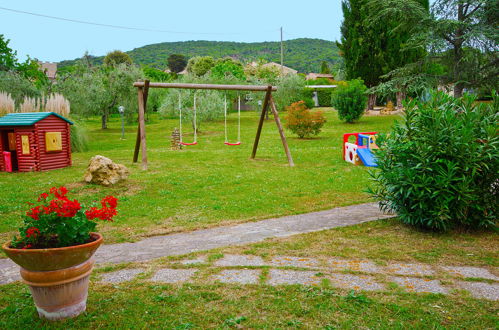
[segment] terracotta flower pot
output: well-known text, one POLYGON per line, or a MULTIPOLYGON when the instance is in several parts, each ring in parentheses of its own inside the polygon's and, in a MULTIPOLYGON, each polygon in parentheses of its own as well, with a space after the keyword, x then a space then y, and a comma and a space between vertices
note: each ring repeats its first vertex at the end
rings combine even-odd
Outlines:
POLYGON ((29 285, 39 316, 51 320, 59 320, 74 317, 85 311, 88 292, 89 277, 92 271, 94 262, 92 256, 103 241, 102 235, 95 233, 91 233, 92 242, 68 247, 44 249, 21 249, 9 248, 10 242, 6 243, 2 247, 8 257, 21 267, 20 273, 24 283, 29 285))

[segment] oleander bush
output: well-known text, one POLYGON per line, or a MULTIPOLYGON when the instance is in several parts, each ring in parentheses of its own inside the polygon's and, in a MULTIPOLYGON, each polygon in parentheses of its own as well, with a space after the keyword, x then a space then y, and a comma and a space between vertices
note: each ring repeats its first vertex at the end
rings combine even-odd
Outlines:
POLYGON ((339 119, 351 123, 361 118, 367 105, 367 97, 366 92, 367 88, 362 80, 358 79, 348 81, 346 84, 341 84, 333 91, 332 95, 331 104, 338 112, 339 119))
POLYGON ((375 185, 369 190, 380 203, 382 209, 396 212, 400 220, 407 224, 422 228, 439 231, 444 231, 454 227, 480 228, 485 227, 497 228, 497 208, 499 204, 499 143, 498 126, 499 98, 495 93, 493 102, 488 104, 476 103, 474 96, 466 95, 459 100, 442 93, 434 93, 428 102, 413 100, 406 104, 405 120, 396 123, 390 135, 380 135, 376 142, 380 148, 376 155, 378 167, 371 172, 375 185))

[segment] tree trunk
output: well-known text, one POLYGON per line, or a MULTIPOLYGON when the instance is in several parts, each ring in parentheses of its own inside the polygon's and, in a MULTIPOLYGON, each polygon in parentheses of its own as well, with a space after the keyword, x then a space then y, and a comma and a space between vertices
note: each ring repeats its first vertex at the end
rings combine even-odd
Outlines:
POLYGON ((455 98, 458 98, 462 97, 464 88, 464 85, 461 83, 455 83, 453 93, 455 98))
MULTIPOLYGON (((454 48, 453 50, 454 56, 454 97, 457 98, 461 97, 463 93, 464 85, 462 81, 461 65, 463 65, 462 61, 463 57, 463 50, 462 48, 464 40, 463 38, 464 32, 462 28, 458 27, 456 31, 453 44, 454 48)), ((464 4, 458 4, 458 21, 462 23, 465 19, 464 10, 464 4)))
POLYGON ((397 110, 399 110, 403 108, 403 104, 402 103, 406 96, 405 92, 399 91, 396 94, 396 100, 397 104, 396 106, 397 110))
POLYGON ((103 114, 101 117, 102 127, 102 129, 107 129, 107 114, 103 114))
POLYGON ((368 99, 368 105, 367 110, 374 110, 374 108, 376 104, 377 95, 375 94, 369 94, 368 99))

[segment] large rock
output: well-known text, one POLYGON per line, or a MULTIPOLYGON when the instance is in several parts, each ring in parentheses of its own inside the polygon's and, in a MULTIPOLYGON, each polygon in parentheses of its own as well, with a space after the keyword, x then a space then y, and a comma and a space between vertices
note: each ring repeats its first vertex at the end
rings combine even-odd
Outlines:
POLYGON ((84 180, 88 183, 93 183, 102 185, 107 186, 112 185, 118 182, 127 178, 129 174, 129 170, 123 165, 115 163, 110 159, 103 156, 97 155, 91 158, 89 165, 84 175, 84 180))

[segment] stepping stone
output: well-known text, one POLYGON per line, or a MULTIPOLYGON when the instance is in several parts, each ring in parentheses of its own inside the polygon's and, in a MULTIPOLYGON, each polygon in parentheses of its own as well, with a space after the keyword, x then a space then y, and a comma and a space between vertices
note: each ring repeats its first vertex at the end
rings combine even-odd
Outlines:
POLYGON ((363 272, 372 273, 381 273, 382 271, 377 265, 370 261, 364 260, 348 260, 332 258, 327 261, 328 266, 335 270, 346 270, 363 272))
POLYGON ((21 280, 20 271, 19 273, 20 267, 9 259, 0 259, 0 285, 10 283, 21 280))
POLYGON ((460 281, 456 284, 460 287, 469 291, 473 297, 481 299, 486 299, 495 301, 499 301, 499 284, 491 284, 480 282, 470 282, 460 281))
POLYGON ((144 272, 144 269, 123 269, 117 271, 103 274, 101 282, 106 283, 120 283, 132 280, 139 274, 144 272))
POLYGON ((362 275, 340 274, 333 274, 328 277, 332 286, 348 289, 369 291, 382 290, 384 289, 384 286, 376 282, 372 276, 362 275))
POLYGON ((447 294, 448 290, 441 285, 440 281, 436 280, 423 279, 419 278, 405 277, 389 277, 390 281, 392 281, 405 288, 408 292, 429 293, 438 293, 447 294))
POLYGON ((311 258, 295 257, 277 256, 279 257, 275 257, 271 260, 270 265, 274 266, 283 267, 290 267, 311 268, 316 268, 319 266, 319 262, 315 259, 311 258))
POLYGON ((478 278, 489 279, 499 281, 499 278, 491 273, 490 271, 484 268, 474 267, 467 267, 447 266, 443 266, 441 268, 455 276, 461 277, 472 278, 478 278))
POLYGON ((257 256, 247 255, 226 255, 221 259, 217 260, 213 265, 223 267, 232 266, 264 266, 266 265, 264 261, 261 257, 257 256))
POLYGON ((255 269, 242 269, 240 270, 223 270, 218 274, 211 277, 213 279, 220 282, 225 283, 229 283, 252 284, 258 284, 261 273, 261 270, 255 269))
POLYGON ((273 285, 290 284, 294 284, 311 285, 316 286, 321 283, 323 278, 316 276, 317 272, 313 271, 304 271, 286 270, 272 269, 269 273, 269 277, 268 284, 273 285))
POLYGON ((387 266, 386 269, 387 272, 398 275, 408 275, 421 276, 432 275, 435 273, 430 266, 422 264, 412 264, 398 263, 394 263, 387 266))
POLYGON ((184 265, 188 265, 199 264, 206 263, 206 256, 202 256, 195 259, 193 259, 181 260, 180 263, 184 265))
POLYGON ((197 269, 172 269, 164 268, 166 269, 161 269, 157 271, 151 279, 151 281, 155 282, 172 283, 176 283, 188 281, 197 271, 197 269))

